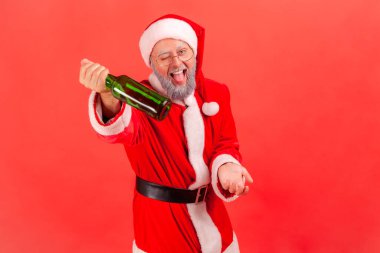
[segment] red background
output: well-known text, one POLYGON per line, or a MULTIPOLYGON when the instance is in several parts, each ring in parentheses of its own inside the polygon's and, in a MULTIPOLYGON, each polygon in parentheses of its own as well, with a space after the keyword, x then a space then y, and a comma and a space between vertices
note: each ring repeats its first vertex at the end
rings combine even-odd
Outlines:
POLYGON ((127 74, 139 80, 150 74, 139 55, 138 40, 141 33, 152 20, 166 13, 176 13, 194 20, 206 28, 204 72, 207 77, 229 84, 232 95, 232 104, 245 165, 253 174, 255 182, 249 195, 227 205, 243 252, 278 253, 380 252, 380 203, 379 199, 380 137, 380 2, 376 0, 316 0, 304 1, 258 0, 236 1, 77 1, 21 1, 1 0, 0 7, 1 142, 0 147, 0 253, 130 252, 133 239, 131 205, 134 178, 121 145, 106 144, 97 139, 89 123, 87 112, 88 90, 80 85, 78 79, 80 60, 85 57, 107 66, 115 74, 127 74))

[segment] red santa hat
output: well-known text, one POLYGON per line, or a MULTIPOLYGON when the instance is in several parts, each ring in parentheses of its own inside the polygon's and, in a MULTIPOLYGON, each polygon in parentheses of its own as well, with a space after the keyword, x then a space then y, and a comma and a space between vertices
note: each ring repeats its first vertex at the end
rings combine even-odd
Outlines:
POLYGON ((146 65, 150 68, 150 55, 155 44, 160 40, 169 38, 182 40, 187 43, 192 49, 196 58, 198 42, 197 36, 191 25, 184 21, 179 19, 173 18, 163 18, 165 19, 160 19, 154 22, 145 30, 140 39, 139 45, 141 54, 146 65))

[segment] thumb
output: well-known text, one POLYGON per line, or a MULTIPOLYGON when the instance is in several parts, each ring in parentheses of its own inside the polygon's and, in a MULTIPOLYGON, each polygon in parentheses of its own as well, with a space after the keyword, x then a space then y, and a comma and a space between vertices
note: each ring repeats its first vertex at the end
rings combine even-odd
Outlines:
POLYGON ((243 167, 242 175, 246 178, 249 183, 253 183, 253 179, 249 173, 246 168, 243 167))

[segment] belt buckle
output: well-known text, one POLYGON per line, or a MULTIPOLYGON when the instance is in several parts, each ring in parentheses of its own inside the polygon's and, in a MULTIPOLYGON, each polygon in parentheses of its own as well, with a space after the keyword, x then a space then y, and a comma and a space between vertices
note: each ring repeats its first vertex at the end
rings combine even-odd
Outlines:
POLYGON ((199 204, 197 203, 204 201, 208 190, 208 186, 210 185, 206 185, 199 187, 197 192, 196 201, 195 199, 195 204, 199 204), (201 199, 200 200, 201 195, 201 191, 205 188, 204 193, 201 199))

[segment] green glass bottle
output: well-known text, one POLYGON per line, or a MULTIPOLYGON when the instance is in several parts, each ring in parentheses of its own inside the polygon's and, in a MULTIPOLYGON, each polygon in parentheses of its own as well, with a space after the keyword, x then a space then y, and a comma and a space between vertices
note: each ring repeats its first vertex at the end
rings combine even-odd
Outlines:
POLYGON ((111 91, 114 97, 125 103, 142 111, 146 113, 150 116, 158 120, 163 120, 167 115, 171 107, 172 103, 170 99, 161 95, 155 91, 149 88, 127 76, 123 75, 119 76, 109 74, 106 78, 106 85, 111 91))

